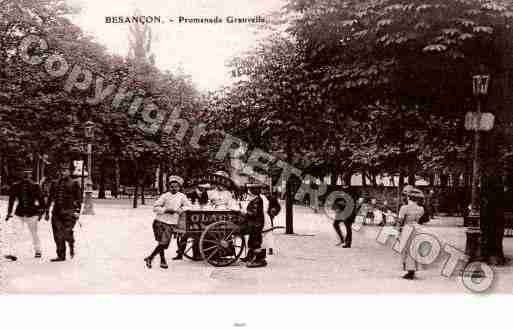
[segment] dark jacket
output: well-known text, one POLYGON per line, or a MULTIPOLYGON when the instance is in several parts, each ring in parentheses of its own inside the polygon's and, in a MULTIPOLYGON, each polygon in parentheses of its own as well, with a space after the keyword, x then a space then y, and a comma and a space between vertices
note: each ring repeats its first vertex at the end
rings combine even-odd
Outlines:
POLYGON ((350 224, 354 223, 356 218, 361 210, 362 204, 355 202, 355 205, 352 212, 349 217, 348 217, 343 221, 350 224))
POLYGON ((257 195, 257 197, 250 201, 247 207, 247 219, 250 225, 258 227, 260 231, 263 227, 265 222, 265 218, 263 206, 263 201, 261 197, 257 195))
POLYGON ((47 205, 47 212, 53 202, 54 203, 53 214, 75 213, 79 213, 81 207, 82 197, 80 185, 77 181, 74 180, 70 177, 66 177, 54 182, 50 189, 50 194, 49 199, 47 205))
POLYGON ((277 216, 280 212, 281 210, 281 206, 277 198, 273 196, 271 196, 268 198, 269 202, 269 208, 268 213, 271 218, 273 218, 277 216))
POLYGON ((200 194, 195 190, 194 191, 188 194, 187 195, 187 196, 191 201, 194 205, 197 201, 200 205, 204 205, 208 203, 208 193, 205 191, 200 194))
POLYGON ((45 204, 42 191, 36 183, 27 179, 25 179, 15 183, 10 189, 9 194, 8 214, 11 214, 16 199, 18 203, 14 214, 18 216, 30 217, 42 214, 45 204))

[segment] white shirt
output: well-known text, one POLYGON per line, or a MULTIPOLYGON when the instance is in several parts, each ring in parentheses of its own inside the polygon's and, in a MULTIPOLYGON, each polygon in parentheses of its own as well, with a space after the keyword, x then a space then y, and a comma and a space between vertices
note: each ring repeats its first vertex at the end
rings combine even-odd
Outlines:
POLYGON ((401 206, 399 213, 399 221, 403 221, 404 218, 404 224, 408 224, 408 223, 412 224, 418 223, 418 221, 422 216, 424 213, 424 209, 423 207, 418 205, 414 202, 409 200, 407 205, 405 205, 401 206))
POLYGON ((180 192, 173 194, 171 192, 167 192, 162 195, 159 198, 155 203, 153 209, 156 214, 156 220, 169 224, 177 224, 178 222, 179 213, 190 206, 190 202, 184 194, 180 192), (176 211, 172 214, 164 212, 168 210, 176 211))

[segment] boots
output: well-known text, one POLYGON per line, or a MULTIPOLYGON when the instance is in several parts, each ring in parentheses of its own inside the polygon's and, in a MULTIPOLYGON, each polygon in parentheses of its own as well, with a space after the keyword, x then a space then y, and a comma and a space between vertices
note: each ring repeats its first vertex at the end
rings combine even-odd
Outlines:
POLYGON ((144 262, 145 262, 147 268, 152 268, 152 258, 150 257, 146 257, 148 258, 144 258, 144 262))
POLYGON ((415 271, 409 271, 401 278, 406 279, 413 280, 415 277, 415 271))
POLYGON ((240 259, 243 262, 249 262, 253 260, 254 256, 255 256, 254 251, 253 249, 248 249, 248 251, 246 255, 247 256, 240 259))
POLYGON ((247 265, 248 268, 253 268, 264 267, 267 265, 266 258, 266 251, 265 249, 261 249, 255 253, 255 258, 250 262, 247 265))

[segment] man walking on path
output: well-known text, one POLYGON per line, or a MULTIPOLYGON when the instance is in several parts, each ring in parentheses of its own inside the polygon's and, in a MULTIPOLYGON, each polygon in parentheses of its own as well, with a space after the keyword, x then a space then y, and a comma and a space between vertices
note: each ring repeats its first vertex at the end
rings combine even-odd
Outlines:
POLYGON ((355 221, 356 217, 360 212, 362 206, 363 200, 357 196, 356 192, 350 191, 349 194, 352 200, 356 202, 352 210, 351 209, 349 214, 345 214, 346 207, 350 207, 344 199, 336 199, 333 206, 335 210, 335 219, 333 222, 333 226, 340 240, 338 244, 335 245, 340 246, 341 244, 343 248, 350 248, 352 243, 352 226, 355 221), (343 222, 346 230, 346 235, 345 240, 339 225, 343 222))
POLYGON ((31 180, 32 168, 24 168, 22 171, 22 179, 11 186, 9 193, 8 213, 5 220, 8 221, 12 217, 12 213, 15 201, 17 201, 17 206, 14 212, 15 216, 11 221, 11 237, 9 240, 10 250, 5 257, 13 262, 17 260, 14 250, 14 245, 18 235, 23 230, 23 224, 26 224, 30 232, 34 249, 35 257, 40 259, 42 254, 40 241, 38 233, 38 223, 41 218, 42 213, 44 209, 44 200, 42 192, 38 184, 31 180))
POLYGON ((52 218, 51 220, 54 239, 56 246, 57 257, 50 261, 54 262, 66 261, 66 242, 68 243, 70 251, 70 256, 72 259, 75 255, 74 242, 75 244, 73 229, 79 218, 82 199, 80 184, 76 181, 72 179, 71 174, 74 169, 73 163, 65 163, 61 165, 61 178, 53 184, 50 190, 50 195, 46 211, 46 221, 48 218, 50 207, 53 202, 52 218))

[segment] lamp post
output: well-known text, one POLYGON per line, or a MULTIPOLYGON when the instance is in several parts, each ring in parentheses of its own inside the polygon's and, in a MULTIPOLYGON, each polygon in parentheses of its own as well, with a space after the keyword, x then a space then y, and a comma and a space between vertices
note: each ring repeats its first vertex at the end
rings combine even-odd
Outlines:
MULTIPOLYGON (((467 237, 466 248, 466 254, 470 258, 469 262, 480 258, 481 242, 482 234, 480 228, 480 196, 479 191, 481 184, 481 175, 480 138, 482 127, 482 100, 488 93, 488 88, 490 79, 490 75, 486 74, 478 74, 473 76, 473 93, 476 98, 476 111, 474 117, 472 128, 474 132, 473 163, 471 202, 471 209, 468 216, 469 227, 466 232, 467 237)), ((481 71, 484 72, 483 67, 481 67, 481 71)))
POLYGON ((85 187, 85 197, 83 213, 85 215, 94 215, 94 211, 92 199, 93 186, 92 177, 92 143, 94 136, 94 123, 88 120, 84 125, 84 130, 85 136, 87 143, 87 160, 88 176, 86 180, 85 187))

